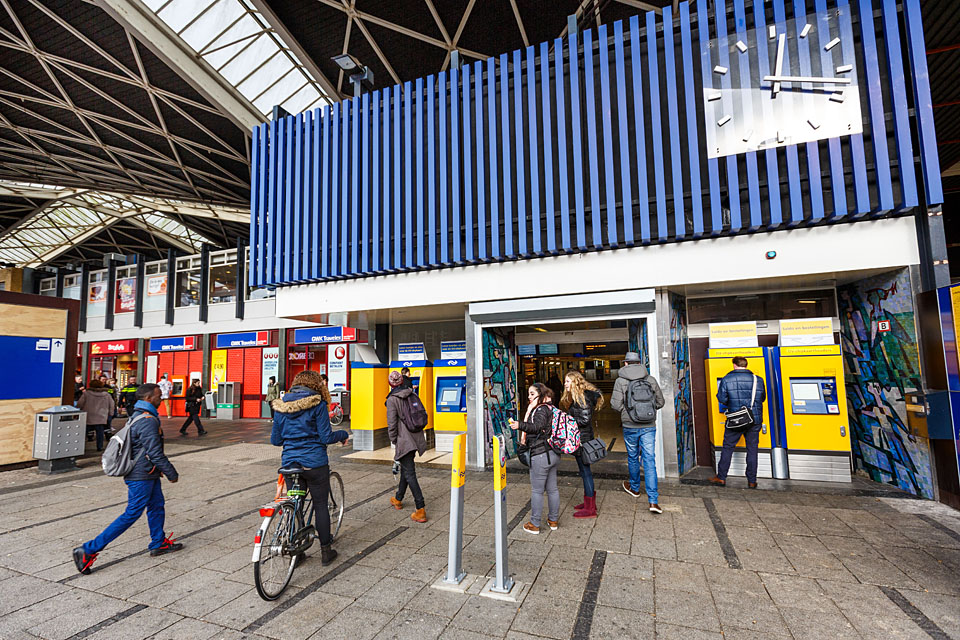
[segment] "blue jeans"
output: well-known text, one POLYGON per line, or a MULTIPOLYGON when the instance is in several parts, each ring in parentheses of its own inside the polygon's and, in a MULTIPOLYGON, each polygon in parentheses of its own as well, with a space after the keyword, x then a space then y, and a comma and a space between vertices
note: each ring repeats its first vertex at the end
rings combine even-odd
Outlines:
POLYGON ((642 458, 643 470, 643 478, 649 503, 658 503, 658 487, 655 452, 656 426, 652 427, 623 427, 623 435, 628 457, 628 466, 631 490, 639 493, 641 484, 640 462, 638 458, 642 458))
POLYGON ((151 540, 149 549, 157 549, 163 544, 164 538, 165 502, 161 489, 160 478, 137 481, 127 481, 128 491, 128 503, 125 511, 118 517, 99 535, 94 539, 87 542, 83 545, 84 552, 88 554, 98 553, 135 523, 146 508, 151 540))
POLYGON ((591 467, 590 465, 583 462, 580 455, 576 455, 575 458, 578 465, 580 476, 582 477, 584 489, 584 496, 591 497, 595 495, 595 487, 591 467))

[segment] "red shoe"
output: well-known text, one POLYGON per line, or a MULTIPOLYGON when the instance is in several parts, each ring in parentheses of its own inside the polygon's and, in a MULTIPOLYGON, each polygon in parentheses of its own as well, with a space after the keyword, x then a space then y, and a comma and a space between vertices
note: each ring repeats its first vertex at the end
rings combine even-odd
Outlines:
POLYGON ((574 518, 593 518, 597 517, 596 502, 595 494, 594 496, 585 497, 585 501, 584 508, 575 512, 573 515, 574 518))
POLYGON ((98 555, 97 553, 87 554, 84 552, 83 547, 78 547, 73 550, 73 558, 78 571, 82 574, 87 575, 91 573, 91 568, 98 555))
POLYGON ((160 547, 150 550, 150 556, 157 556, 172 552, 178 551, 182 549, 184 545, 175 541, 176 540, 167 536, 160 547))

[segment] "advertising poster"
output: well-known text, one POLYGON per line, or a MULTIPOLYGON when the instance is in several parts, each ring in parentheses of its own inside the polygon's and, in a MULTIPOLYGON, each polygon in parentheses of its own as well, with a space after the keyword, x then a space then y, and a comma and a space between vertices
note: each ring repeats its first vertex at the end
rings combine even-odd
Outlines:
POLYGON ((327 373, 329 381, 329 388, 332 390, 338 388, 347 388, 347 369, 348 345, 344 344, 331 345, 328 351, 327 373))
POLYGON ((226 381, 227 354, 226 350, 214 350, 211 354, 211 382, 210 389, 216 392, 218 383, 226 381))
POLYGON ((151 297, 158 296, 165 296, 167 289, 167 275, 156 275, 147 278, 146 283, 146 295, 151 297))
POLYGON ((89 286, 89 293, 88 300, 89 304, 106 303, 106 293, 107 283, 96 283, 89 286))
POLYGON ((136 278, 130 277, 117 280, 117 288, 114 313, 134 312, 136 303, 136 278))
POLYGON ((279 378, 279 347, 269 347, 262 349, 262 386, 261 393, 266 395, 269 379, 271 376, 279 378))

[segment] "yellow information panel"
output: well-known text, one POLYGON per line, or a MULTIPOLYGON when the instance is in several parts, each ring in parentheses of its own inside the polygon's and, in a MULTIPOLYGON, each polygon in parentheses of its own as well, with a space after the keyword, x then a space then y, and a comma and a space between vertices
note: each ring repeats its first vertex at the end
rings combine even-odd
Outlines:
POLYGON ((493 439, 493 453, 494 475, 494 491, 502 491, 506 485, 506 471, 505 460, 501 453, 501 445, 500 440, 496 435, 493 439))
MULTIPOLYGON (((721 447, 723 443, 725 416, 721 412, 716 395, 720 381, 725 375, 733 370, 732 358, 737 356, 747 358, 748 362, 748 369, 759 376, 764 382, 765 388, 770 389, 766 377, 763 351, 762 347, 742 347, 740 348, 729 348, 709 349, 706 361, 707 395, 709 413, 710 435, 711 443, 716 447, 721 447)), ((771 446, 771 431, 769 427, 759 435, 759 448, 768 450, 771 446)), ((737 444, 738 448, 746 445, 742 436, 737 444)), ((763 421, 767 422, 766 417, 767 405, 765 401, 763 421)))
POLYGON ((226 381, 227 353, 227 349, 221 349, 211 351, 211 374, 210 389, 216 391, 218 383, 226 381))
POLYGON ((461 434, 454 437, 453 444, 453 453, 451 483, 451 488, 458 488, 463 486, 465 482, 466 462, 466 434, 461 434))
POLYGON ((783 347, 780 351, 780 363, 783 392, 784 427, 787 447, 791 452, 810 451, 850 452, 849 420, 847 410, 842 358, 839 345, 803 347, 783 347))

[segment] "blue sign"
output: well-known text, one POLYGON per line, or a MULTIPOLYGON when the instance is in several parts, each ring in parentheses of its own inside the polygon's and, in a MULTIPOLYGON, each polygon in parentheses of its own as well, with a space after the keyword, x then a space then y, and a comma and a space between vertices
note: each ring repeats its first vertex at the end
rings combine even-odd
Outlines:
POLYGON ((294 344, 320 344, 329 343, 352 342, 356 341, 356 329, 354 328, 336 326, 337 327, 314 327, 295 329, 293 341, 294 344))
POLYGON ((556 355, 558 352, 558 348, 557 344, 540 344, 539 347, 539 353, 542 355, 556 355))
POLYGON ((62 395, 64 378, 63 345, 59 345, 59 350, 55 352, 50 344, 64 340, 58 339, 27 337, 0 336, 0 352, 8 363, 15 363, 16 366, 0 367, 0 400, 14 400, 32 398, 57 398, 57 405, 62 395))
POLYGON ((153 339, 149 340, 149 351, 154 352, 181 351, 186 350, 193 350, 196 348, 195 341, 195 336, 185 336, 181 337, 176 337, 153 339))
POLYGON ((421 341, 420 343, 402 343, 398 344, 398 360, 426 360, 426 354, 424 345, 421 341))
POLYGON ((536 355, 536 345, 528 344, 517 345, 517 351, 519 355, 536 355))
POLYGON ((253 331, 249 332, 245 332, 225 334, 218 334, 216 340, 216 348, 220 349, 225 348, 241 347, 264 346, 269 344, 269 331, 253 331))

